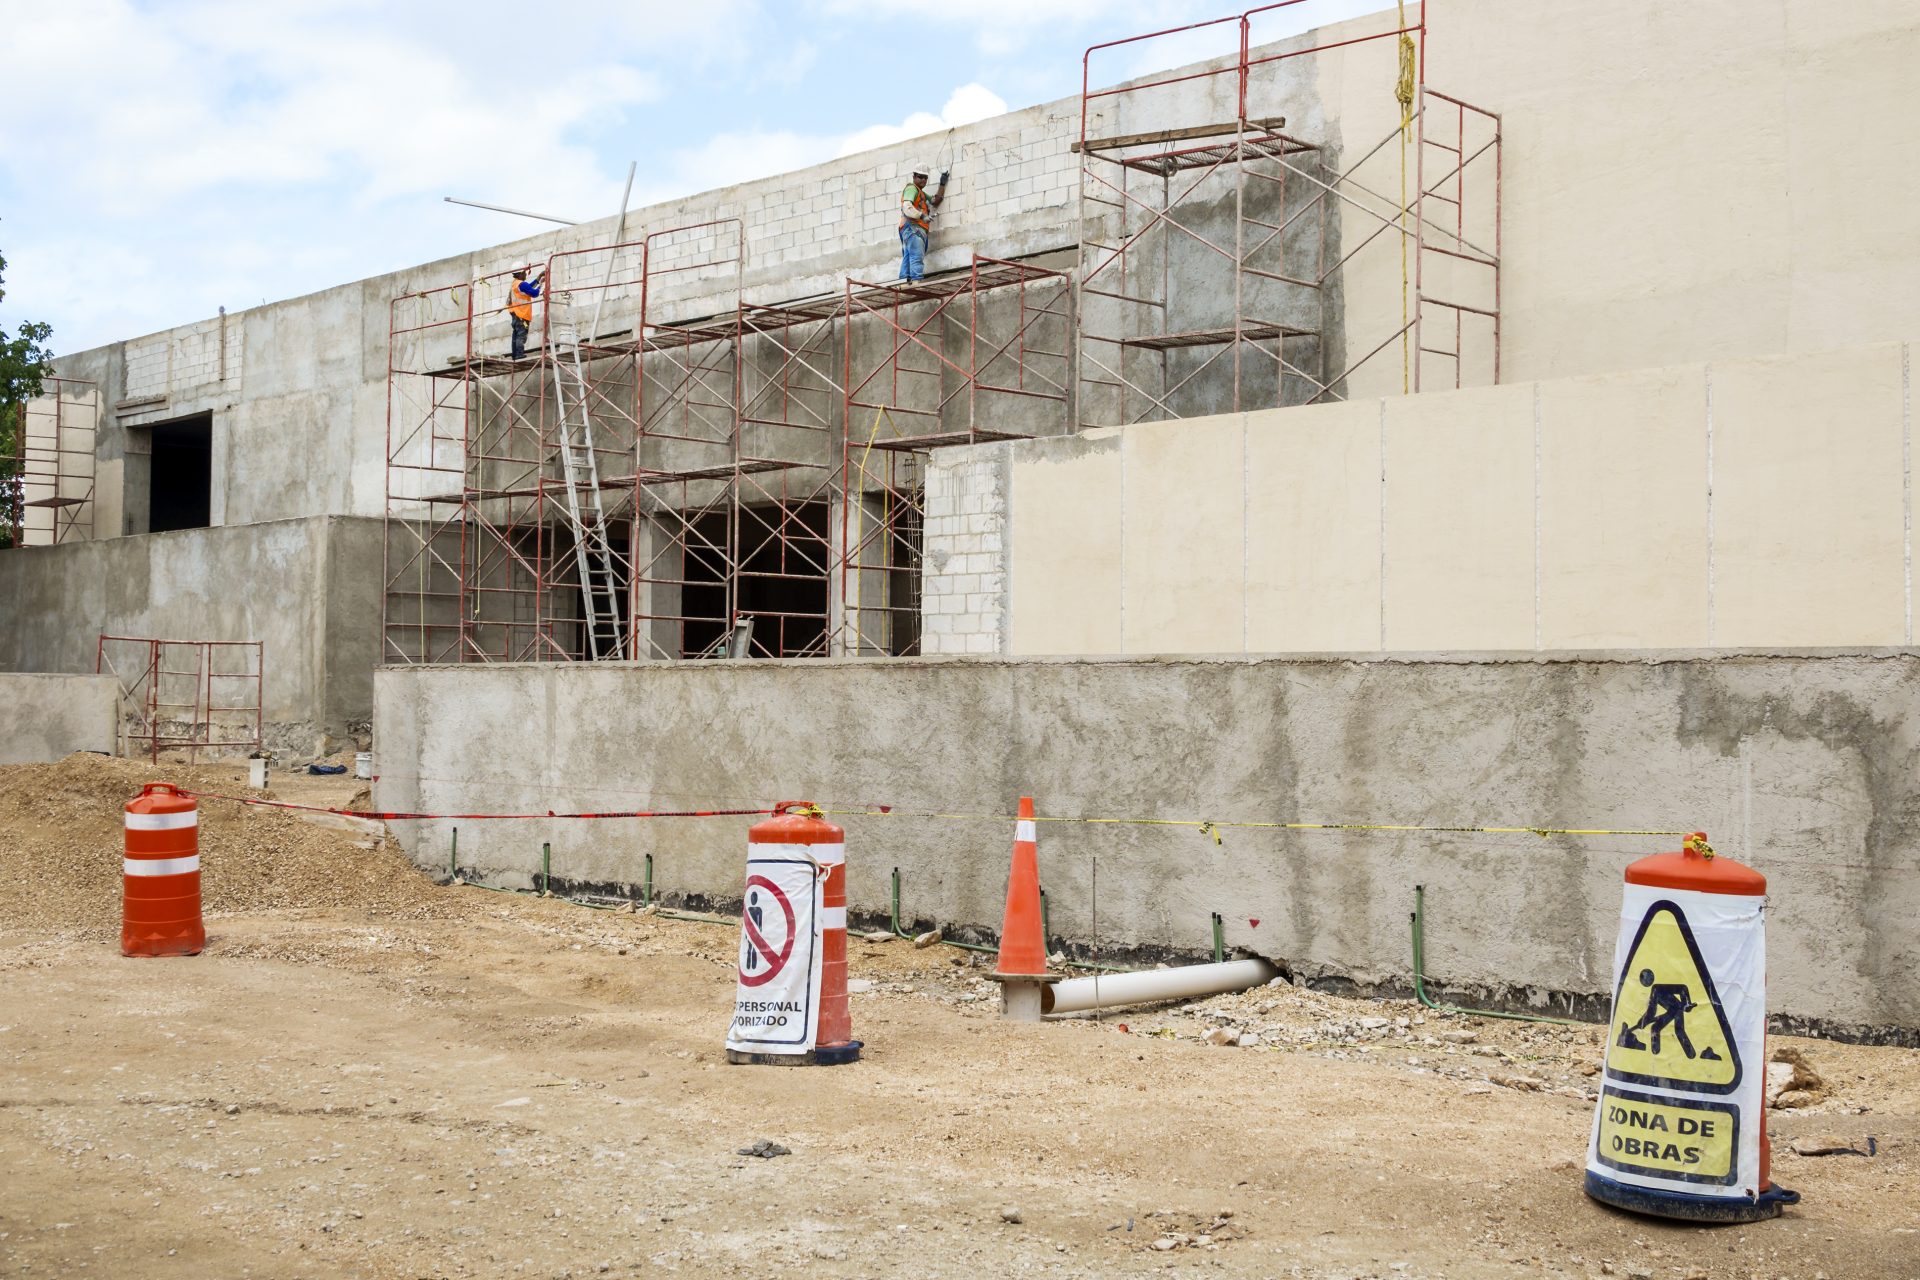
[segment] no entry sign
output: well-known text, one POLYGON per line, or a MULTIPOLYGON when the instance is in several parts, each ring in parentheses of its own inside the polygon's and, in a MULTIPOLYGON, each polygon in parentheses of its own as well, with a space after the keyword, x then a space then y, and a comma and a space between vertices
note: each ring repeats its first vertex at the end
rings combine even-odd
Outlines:
POLYGON ((801 854, 802 845, 750 845, 743 901, 736 1004, 725 1047, 739 1052, 801 1054, 813 1049, 817 1027, 821 971, 819 880, 817 863, 801 854))

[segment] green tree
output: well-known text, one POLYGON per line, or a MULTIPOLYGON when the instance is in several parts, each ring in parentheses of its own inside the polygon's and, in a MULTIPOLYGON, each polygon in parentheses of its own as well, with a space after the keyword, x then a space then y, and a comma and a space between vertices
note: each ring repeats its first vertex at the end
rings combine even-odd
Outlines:
MULTIPOLYGON (((14 336, 0 326, 0 547, 10 547, 22 497, 22 485, 17 459, 17 437, 23 405, 41 393, 43 377, 49 372, 52 353, 45 345, 53 331, 48 323, 23 321, 14 336)), ((4 286, 6 259, 0 254, 0 302, 7 296, 4 286)))

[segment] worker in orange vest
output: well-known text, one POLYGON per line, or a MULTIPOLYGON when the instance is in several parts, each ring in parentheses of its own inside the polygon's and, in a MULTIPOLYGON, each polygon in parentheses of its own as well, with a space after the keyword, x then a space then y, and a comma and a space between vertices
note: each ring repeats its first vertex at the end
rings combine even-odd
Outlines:
POLYGON ((912 179, 902 192, 899 236, 902 246, 900 278, 911 282, 922 279, 932 220, 936 209, 942 204, 950 172, 942 171, 937 190, 929 195, 925 188, 928 177, 925 166, 917 166, 912 173, 912 179))
POLYGON ((517 361, 524 358, 526 342, 532 320, 532 303, 541 296, 544 271, 535 275, 529 281, 526 267, 512 270, 512 284, 509 291, 509 300, 505 308, 509 312, 512 327, 511 358, 517 361))

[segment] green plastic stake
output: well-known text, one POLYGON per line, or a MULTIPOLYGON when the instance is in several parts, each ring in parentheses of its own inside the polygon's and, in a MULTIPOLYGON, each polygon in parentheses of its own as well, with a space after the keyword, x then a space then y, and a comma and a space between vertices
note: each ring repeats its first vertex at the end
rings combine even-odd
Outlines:
POLYGON ((543 842, 542 851, 542 872, 541 893, 546 894, 550 893, 550 879, 551 847, 550 842, 543 842))

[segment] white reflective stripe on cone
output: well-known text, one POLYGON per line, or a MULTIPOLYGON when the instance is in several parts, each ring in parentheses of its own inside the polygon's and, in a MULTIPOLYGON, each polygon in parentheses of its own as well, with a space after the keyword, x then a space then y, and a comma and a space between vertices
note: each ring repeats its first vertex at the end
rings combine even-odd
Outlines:
POLYGON ((197 809, 173 813, 125 813, 125 829, 130 830, 172 830, 197 827, 197 809))
POLYGON ((820 912, 821 929, 839 929, 843 930, 847 928, 847 911, 845 907, 823 907, 820 912))
POLYGON ((1035 821, 1030 819, 1022 819, 1017 821, 1016 834, 1016 840, 1030 843, 1035 842, 1037 838, 1035 821))
POLYGON ((124 873, 129 876, 167 876, 198 872, 201 868, 198 854, 184 857, 164 859, 124 859, 124 873))
POLYGON ((791 857, 812 861, 821 867, 845 863, 845 843, 819 844, 750 842, 748 846, 749 857, 791 857))

